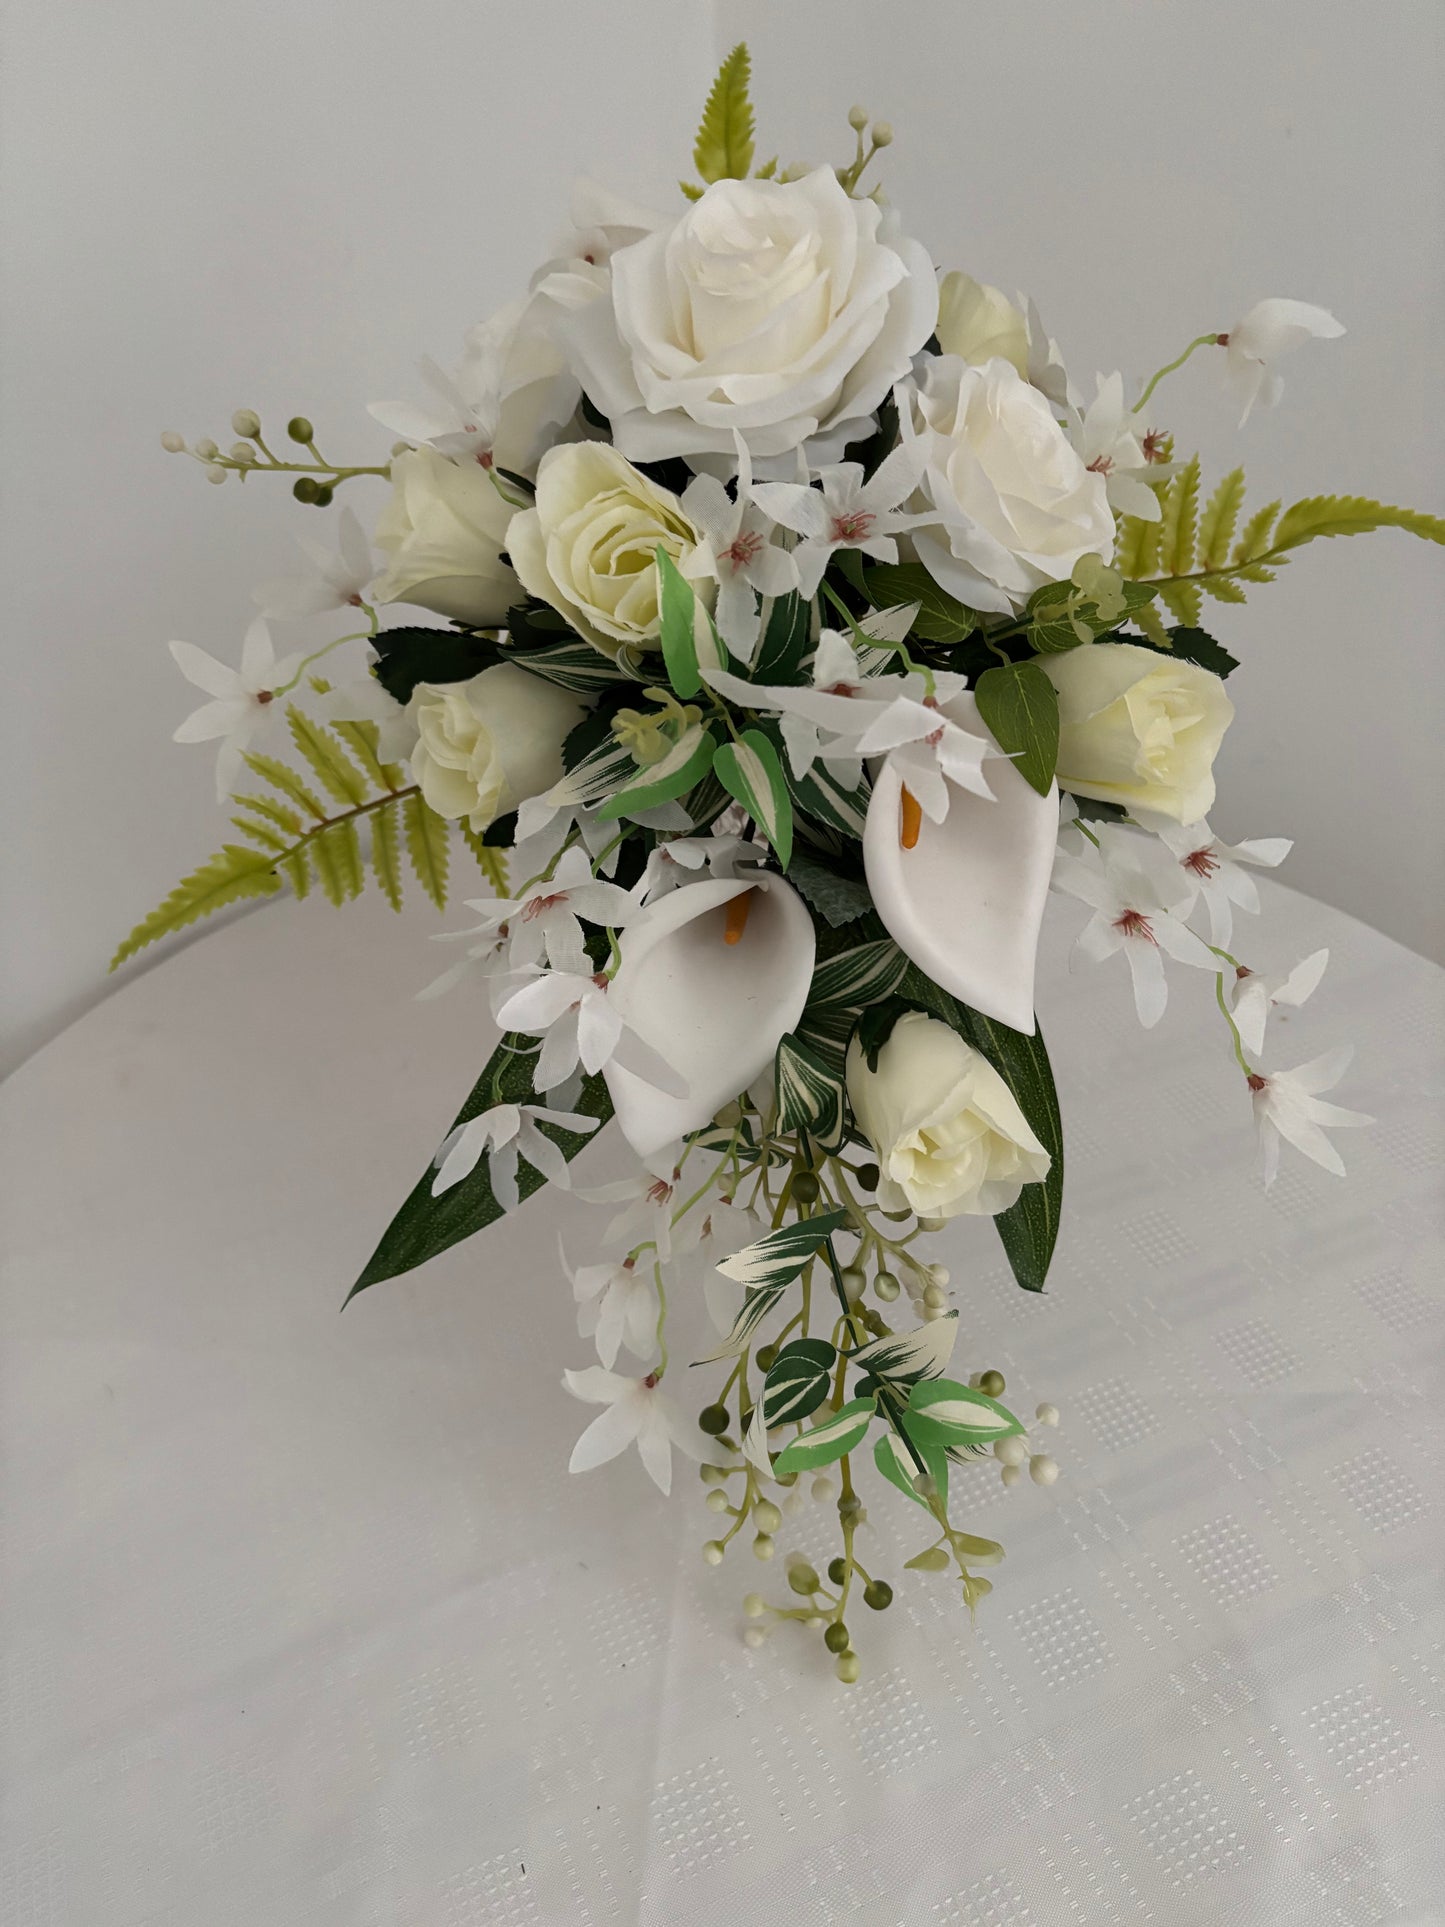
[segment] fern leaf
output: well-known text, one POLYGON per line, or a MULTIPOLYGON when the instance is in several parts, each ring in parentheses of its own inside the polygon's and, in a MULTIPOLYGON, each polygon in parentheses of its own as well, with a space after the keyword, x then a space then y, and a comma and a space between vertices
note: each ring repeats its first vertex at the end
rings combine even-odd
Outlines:
POLYGON ((347 820, 328 826, 309 846, 319 882, 329 901, 337 906, 359 894, 363 886, 364 875, 359 841, 354 822, 347 820))
POLYGON ((508 876, 505 850, 486 844, 481 836, 463 822, 461 826, 463 840, 475 858, 479 868, 492 886, 494 895, 501 897, 506 895, 508 876))
POLYGON ((691 202, 698 202, 702 197, 703 190, 696 185, 685 181, 679 181, 678 186, 684 197, 691 202))
POLYGON ((287 724, 296 746, 311 766, 323 788, 339 802, 354 807, 365 801, 367 790, 365 778, 330 731, 310 719, 294 705, 288 705, 286 713, 287 724))
POLYGON ((303 900, 311 893, 312 877, 307 848, 295 851, 279 861, 277 867, 287 878, 298 901, 303 900))
POLYGON ((754 158, 754 118, 749 94, 750 60, 746 43, 739 43, 723 62, 708 97, 694 148, 694 160, 700 179, 707 184, 725 178, 741 179, 747 176, 754 158))
POLYGON ((1277 557, 1273 567, 1266 567, 1259 562, 1235 565, 1235 573, 1239 578, 1252 582, 1267 584, 1276 580, 1278 568, 1286 566, 1288 557, 1277 557))
POLYGON ((374 722, 349 720, 336 722, 331 725, 332 732, 343 741, 376 789, 395 791, 403 786, 403 773, 397 765, 383 762, 378 752, 379 728, 374 722))
POLYGON ((1270 533, 1281 506, 1277 499, 1256 512, 1247 523, 1234 550, 1233 560, 1236 565, 1252 561, 1258 556, 1267 552, 1270 545, 1270 533))
POLYGON ((1175 617, 1180 626, 1197 629, 1201 623, 1202 600, 1198 582, 1167 580, 1161 586, 1159 592, 1160 598, 1175 617))
POLYGON ((156 909, 140 922, 119 947, 109 965, 111 971, 151 943, 244 898, 275 894, 281 887, 271 859, 263 853, 237 845, 228 845, 179 883, 156 909))
POLYGON ((1190 571, 1194 561, 1200 466, 1197 454, 1171 481, 1164 496, 1159 542, 1159 567, 1165 575, 1183 575, 1190 571))
POLYGON ((1201 517, 1199 532, 1199 552, 1201 567, 1210 570, 1222 569, 1226 564, 1238 517, 1245 495, 1245 475, 1242 467, 1237 467, 1222 479, 1211 495, 1201 517))
POLYGON ((234 793, 231 800, 236 804, 254 813, 293 839, 303 834, 302 819, 288 806, 265 796, 240 793, 234 793))
POLYGON ((1135 624, 1156 647, 1167 650, 1172 648, 1171 640, 1156 607, 1151 604, 1132 610, 1130 618, 1135 624))
POLYGON ((1114 565, 1127 580, 1138 580, 1153 566, 1152 559, 1146 562, 1144 553, 1145 533, 1152 526, 1139 517, 1125 515, 1120 519, 1117 538, 1114 565))
POLYGON ((400 862, 397 811, 393 804, 376 811, 371 818, 371 847, 372 865, 378 884, 394 910, 400 912, 403 906, 402 876, 400 862))
POLYGON ((234 827, 263 849, 282 856, 291 853, 292 841, 269 825, 236 815, 230 819, 234 827))
POLYGON ((279 761, 263 754, 252 752, 245 754, 243 759, 248 768, 289 798, 319 822, 326 821, 327 809, 294 771, 279 761))
POLYGON ((444 908, 447 900, 447 880, 449 853, 446 821, 429 808, 418 795, 406 798, 403 810, 403 827, 407 852, 414 870, 426 893, 440 910, 444 908))
POLYGON ((1445 519, 1359 497, 1323 496, 1304 499, 1286 510, 1274 534, 1272 548, 1289 549, 1319 538, 1364 533, 1387 527, 1399 528, 1435 543, 1445 544, 1445 519))
POLYGON ((1219 601, 1235 604, 1241 604, 1247 601, 1246 593, 1237 582, 1228 577, 1210 577, 1206 576, 1196 585, 1208 595, 1219 601))

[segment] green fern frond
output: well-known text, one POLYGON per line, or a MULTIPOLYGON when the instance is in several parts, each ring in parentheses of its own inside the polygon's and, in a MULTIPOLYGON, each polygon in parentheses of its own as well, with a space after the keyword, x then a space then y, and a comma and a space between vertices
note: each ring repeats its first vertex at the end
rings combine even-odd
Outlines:
MULTIPOLYGON (((1245 592, 1233 578, 1223 576, 1215 576, 1202 579, 1198 586, 1207 594, 1219 601, 1236 604, 1244 604, 1247 599, 1245 592)), ((1271 579, 1266 572, 1264 579, 1271 579)))
POLYGON ((508 876, 506 853, 503 849, 486 844, 481 835, 471 829, 470 825, 464 821, 460 824, 463 840, 475 859, 479 868, 492 887, 494 895, 501 897, 506 895, 508 876))
POLYGON ((1236 467, 1223 478, 1210 496, 1202 515, 1199 528, 1199 555, 1202 568, 1216 570, 1226 566, 1237 520, 1245 498, 1245 474, 1242 467, 1236 467))
POLYGON ((397 806, 389 805, 377 811, 371 818, 371 846, 372 868, 381 889, 393 909, 399 912, 403 906, 403 898, 397 815, 397 806))
POLYGON ((1166 580, 1159 588, 1159 597, 1174 616, 1181 627, 1196 628, 1201 624, 1202 602, 1199 583, 1187 580, 1166 580))
POLYGON ((365 777, 348 755, 339 740, 293 705, 288 705, 286 712, 288 728, 297 748, 311 766, 323 788, 339 802, 355 807, 365 800, 367 789, 365 777))
POLYGON ((1316 539, 1369 532, 1386 527, 1399 528, 1432 542, 1445 544, 1445 519, 1363 498, 1351 496, 1319 496, 1298 501, 1287 510, 1276 528, 1271 546, 1274 551, 1294 548, 1316 539))
POLYGON ((235 793, 232 797, 233 802, 262 818, 292 839, 303 834, 303 821, 291 808, 268 797, 246 793, 235 793))
POLYGON ((1153 528, 1156 532, 1157 547, 1157 524, 1149 524, 1137 516, 1125 515, 1119 520, 1114 561, 1114 566, 1128 580, 1138 580, 1153 568, 1153 559, 1145 554, 1146 531, 1153 528))
POLYGON ((246 817, 235 816, 230 819, 234 827, 263 849, 277 855, 287 855, 291 848, 291 841, 269 825, 246 817))
POLYGON ((298 901, 304 900, 310 893, 312 885, 312 872, 307 849, 293 851, 286 857, 279 860, 277 867, 287 878, 298 901))
POLYGON ((403 810, 403 829, 407 852, 416 875, 426 893, 440 910, 446 906, 449 854, 446 821, 429 808, 418 794, 407 797, 403 810))
POLYGON ((1277 580, 1277 569, 1288 565, 1288 557, 1281 556, 1274 558, 1274 567, 1266 567, 1259 562, 1233 564, 1232 574, 1239 579, 1256 583, 1266 584, 1277 580))
POLYGON ((739 43, 722 63, 707 100, 693 155, 700 179, 707 184, 726 178, 745 179, 754 159, 754 118, 749 94, 750 60, 746 43, 739 43))
POLYGON ((405 786, 405 776, 398 765, 382 762, 378 751, 379 726, 369 721, 338 721, 331 724, 332 732, 343 741, 365 773, 377 789, 395 791, 405 786))
POLYGON ((1163 498, 1159 550, 1159 566, 1166 575, 1178 576, 1189 572, 1194 561, 1200 468, 1199 458, 1196 454, 1171 481, 1163 498))
POLYGON ((360 894, 364 881, 364 872, 359 841, 354 821, 344 820, 324 829, 309 847, 321 887, 330 902, 337 906, 360 894))
POLYGON ((1167 650, 1173 647, 1170 637, 1156 607, 1152 603, 1131 611, 1130 619, 1156 647, 1167 650))
POLYGON ((297 775, 286 765, 271 757, 250 751, 243 758, 246 766, 309 814, 319 823, 327 820, 326 808, 297 775))
POLYGON ((1257 511, 1248 521, 1234 550, 1233 561, 1235 566, 1252 561, 1260 555, 1266 553, 1270 545, 1270 534, 1281 505, 1277 499, 1257 511))
POLYGON ((109 965, 110 971, 147 946, 230 904, 251 897, 275 894, 281 887, 272 859, 263 853, 237 845, 227 845, 174 888, 162 903, 137 925, 116 952, 109 965))

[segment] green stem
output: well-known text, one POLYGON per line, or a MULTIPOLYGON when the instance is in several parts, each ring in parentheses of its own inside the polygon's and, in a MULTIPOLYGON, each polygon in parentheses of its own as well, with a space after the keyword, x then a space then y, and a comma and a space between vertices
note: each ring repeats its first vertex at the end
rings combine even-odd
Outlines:
POLYGON ((1225 975, 1222 971, 1216 975, 1216 999, 1220 1010, 1231 1032, 1235 1057, 1240 1069, 1247 1078, 1255 1074, 1253 1068, 1246 1059, 1243 1050, 1241 1034, 1235 1020, 1226 1003, 1224 993, 1225 975))
POLYGON ((1182 367, 1199 348, 1208 345, 1220 345, 1221 338, 1216 330, 1195 338, 1179 356, 1156 371, 1144 388, 1134 406, 1134 413, 1139 413, 1148 402, 1159 383, 1164 377, 1182 367))

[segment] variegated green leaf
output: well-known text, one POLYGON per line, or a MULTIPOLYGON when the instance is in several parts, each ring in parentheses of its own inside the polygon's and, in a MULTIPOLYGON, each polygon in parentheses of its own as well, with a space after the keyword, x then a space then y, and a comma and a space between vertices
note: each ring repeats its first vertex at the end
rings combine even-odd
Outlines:
POLYGON ((844 1224, 846 1213, 836 1210, 781 1227, 729 1257, 717 1266, 719 1272, 749 1287, 782 1287, 792 1282, 831 1234, 844 1224))
POLYGON ((793 1033, 780 1040, 775 1061, 775 1077, 780 1128, 786 1132, 805 1131, 823 1150, 835 1150, 842 1144, 846 1129, 846 1102, 842 1076, 793 1033))
POLYGON ((639 678, 625 661, 610 657, 580 637, 539 648, 510 647, 503 651, 505 659, 541 678, 577 694, 595 694, 621 683, 634 682, 639 678))
POLYGON ((775 1475, 814 1469, 832 1463, 851 1452, 865 1437, 875 1413, 874 1401, 870 1396, 851 1400, 822 1422, 787 1445, 774 1461, 773 1468, 775 1475))
POLYGON ((715 1362, 725 1358, 738 1356, 748 1347, 762 1322, 777 1305, 791 1282, 791 1276, 780 1283, 763 1284, 746 1292, 743 1304, 728 1335, 719 1345, 699 1359, 692 1361, 695 1365, 715 1362))
POLYGON ((827 1396, 831 1371, 836 1359, 835 1349, 829 1341, 813 1338, 792 1340, 780 1349, 766 1376, 761 1403, 765 1427, 770 1430, 789 1422, 801 1421, 817 1409, 827 1396))
POLYGON ((635 815, 681 795, 699 783, 708 772, 718 754, 716 739, 704 725, 694 723, 684 730, 677 742, 664 758, 638 772, 635 780, 608 798, 596 812, 601 821, 635 815))
POLYGON ((656 565, 659 573, 661 622, 660 641, 671 687, 681 698, 690 699, 703 688, 702 669, 727 669, 730 661, 709 612, 661 544, 656 548, 656 565))
POLYGON ((941 1378, 916 1381, 910 1391, 906 1423, 910 1436, 921 1444, 933 1444, 952 1450, 963 1450, 979 1455, 988 1452, 996 1440, 1025 1431, 1020 1421, 996 1400, 957 1381, 941 1378))
POLYGON ((793 836, 793 810, 781 761, 771 741, 757 728, 746 730, 738 741, 725 743, 717 752, 713 768, 726 789, 745 808, 763 832, 785 871, 790 860, 793 836))
POLYGON ((948 1363, 956 1339, 958 1314, 955 1309, 908 1332, 891 1334, 874 1340, 853 1354, 852 1362, 860 1369, 893 1385, 910 1385, 920 1380, 940 1377, 948 1363))
POLYGON ((896 991, 907 968, 907 959, 890 939, 881 939, 856 946, 829 959, 815 970, 808 1000, 809 1015, 827 1007, 855 1009, 881 1001, 896 991))
POLYGON ((610 737, 584 757, 547 792, 547 800, 563 808, 573 804, 592 809, 635 777, 639 768, 630 750, 610 737))
MULTIPOLYGON (((874 1463, 881 1475, 913 1501, 929 1511, 928 1501, 916 1489, 914 1481, 918 1476, 918 1467, 904 1440, 892 1430, 880 1435, 874 1445, 874 1463)), ((916 1450, 925 1470, 933 1479, 940 1497, 946 1502, 948 1490, 948 1460, 942 1448, 916 1442, 916 1450)))

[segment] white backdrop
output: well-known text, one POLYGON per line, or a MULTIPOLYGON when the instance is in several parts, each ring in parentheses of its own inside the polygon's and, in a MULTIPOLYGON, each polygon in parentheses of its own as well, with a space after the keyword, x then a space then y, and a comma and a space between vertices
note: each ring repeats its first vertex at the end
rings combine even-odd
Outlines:
MULTIPOLYGON (((1345 0, 1116 1, 1068 8, 983 0, 888 7, 861 0, 505 6, 497 0, 261 0, 222 9, 216 0, 6 0, 3 160, 5 521, 0 550, 6 605, 5 1061, 13 1062, 100 994, 115 938, 220 840, 208 753, 168 745, 190 702, 163 645, 181 635, 224 655, 236 649, 254 582, 284 566, 289 526, 316 527, 276 484, 215 489, 157 447, 161 427, 224 439, 231 409, 246 404, 276 422, 304 408, 331 446, 376 460, 389 440, 363 413, 366 400, 407 392, 418 352, 450 354, 463 327, 514 292, 555 233, 571 176, 585 166, 641 198, 672 191, 716 54, 744 35, 754 46, 762 138, 793 158, 834 153, 855 96, 896 123, 888 188, 939 261, 1035 294, 1077 373, 1118 365, 1138 374, 1266 293, 1293 294, 1335 308, 1352 332, 1291 365, 1284 407, 1236 438, 1209 369, 1189 368, 1172 389, 1171 421, 1216 469, 1246 457, 1260 495, 1349 489, 1441 509, 1445 477, 1431 415, 1441 390, 1442 146, 1437 127, 1445 22, 1433 0, 1362 10, 1345 0)), ((1226 832, 1297 835, 1289 879, 1434 955, 1445 955, 1436 783, 1442 702, 1440 553, 1391 535, 1314 549, 1249 611, 1219 610, 1216 630, 1245 658, 1217 820, 1226 832)))

